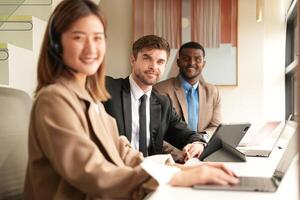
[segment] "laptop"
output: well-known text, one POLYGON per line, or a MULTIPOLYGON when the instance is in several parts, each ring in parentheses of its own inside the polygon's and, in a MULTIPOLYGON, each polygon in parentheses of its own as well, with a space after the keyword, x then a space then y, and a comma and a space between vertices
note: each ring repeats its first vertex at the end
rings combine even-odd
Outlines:
POLYGON ((291 121, 291 119, 292 115, 290 115, 287 121, 281 123, 278 121, 272 121, 268 122, 258 131, 259 133, 257 136, 244 147, 238 147, 237 149, 244 154, 249 157, 269 157, 271 153, 277 145, 279 149, 280 147, 277 143, 281 137, 285 137, 284 133, 288 134, 288 131, 282 131, 284 130, 287 123, 285 123, 291 121))
POLYGON ((231 186, 207 185, 196 185, 193 187, 194 189, 213 190, 221 190, 244 191, 268 192, 275 192, 279 186, 288 168, 292 162, 298 150, 297 142, 298 143, 296 131, 297 125, 296 123, 286 122, 286 126, 284 128, 283 132, 290 132, 286 135, 293 135, 289 139, 285 150, 283 155, 274 172, 272 177, 249 177, 243 176, 239 177, 240 181, 237 185, 231 186))
POLYGON ((237 150, 236 148, 246 133, 250 126, 250 123, 227 124, 221 124, 217 128, 213 135, 204 149, 199 158, 199 160, 203 161, 220 162, 245 162, 246 160, 245 155, 237 150))

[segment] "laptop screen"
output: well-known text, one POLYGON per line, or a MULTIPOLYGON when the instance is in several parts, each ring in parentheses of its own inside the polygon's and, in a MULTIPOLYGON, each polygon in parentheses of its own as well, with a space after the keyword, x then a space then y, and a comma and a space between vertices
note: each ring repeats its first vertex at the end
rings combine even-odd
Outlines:
POLYGON ((297 129, 297 123, 292 121, 287 121, 283 131, 283 134, 284 138, 280 138, 283 140, 278 142, 278 145, 284 145, 287 147, 286 148, 283 154, 279 163, 278 164, 274 173, 274 176, 279 176, 279 178, 282 178, 285 173, 293 160, 294 157, 298 151, 298 143, 297 134, 295 133, 297 129), (288 141, 288 145, 283 144, 283 141, 288 141))

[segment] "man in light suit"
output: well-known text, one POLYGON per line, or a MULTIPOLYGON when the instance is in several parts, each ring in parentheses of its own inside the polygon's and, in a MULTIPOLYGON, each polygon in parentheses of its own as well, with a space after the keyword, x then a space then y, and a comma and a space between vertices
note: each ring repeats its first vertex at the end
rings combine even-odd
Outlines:
POLYGON ((173 108, 169 98, 154 91, 152 87, 160 77, 163 74, 170 51, 169 45, 165 39, 152 35, 148 35, 137 40, 133 45, 131 60, 132 72, 130 76, 124 79, 123 78, 115 79, 107 76, 106 85, 111 96, 110 100, 104 103, 106 111, 116 119, 120 134, 125 135, 129 140, 134 148, 142 151, 145 156, 150 155, 163 153, 163 140, 167 141, 179 149, 183 149, 183 153, 181 159, 186 159, 190 157, 195 157, 199 156, 203 149, 203 144, 204 140, 202 136, 193 131, 188 128, 186 123, 182 121, 173 108), (142 104, 140 99, 145 93, 147 97, 146 104, 146 134, 145 139, 146 147, 146 151, 141 147, 142 139, 139 121, 141 117, 139 113, 139 106, 142 104))
POLYGON ((179 57, 177 60, 177 64, 179 68, 180 74, 176 77, 160 82, 154 86, 160 93, 165 94, 171 99, 174 107, 177 112, 188 124, 191 129, 198 132, 207 133, 209 138, 211 136, 221 121, 221 105, 220 96, 217 88, 213 85, 205 82, 201 73, 205 65, 205 51, 202 45, 195 42, 188 42, 181 46, 179 50, 179 57))

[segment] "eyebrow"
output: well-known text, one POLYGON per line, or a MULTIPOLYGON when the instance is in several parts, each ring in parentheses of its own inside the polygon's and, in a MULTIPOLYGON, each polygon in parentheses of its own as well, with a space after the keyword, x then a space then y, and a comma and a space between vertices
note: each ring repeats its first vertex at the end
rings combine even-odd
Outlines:
MULTIPOLYGON (((71 34, 84 34, 86 33, 82 31, 78 31, 74 30, 76 31, 71 31, 71 34)), ((104 36, 104 32, 93 32, 94 34, 101 35, 103 34, 104 36)))
POLYGON ((167 62, 167 60, 163 59, 158 59, 158 62, 167 62))
POLYGON ((187 54, 181 54, 181 56, 186 57, 190 57, 195 58, 199 57, 204 58, 204 56, 200 55, 191 56, 187 54))
POLYGON ((151 57, 149 54, 145 53, 141 55, 143 56, 147 56, 151 57))
MULTIPOLYGON (((152 59, 154 58, 150 55, 146 53, 142 54, 143 57, 147 57, 152 59)), ((163 62, 161 61, 165 62, 168 60, 161 58, 160 58, 159 57, 158 62, 163 62)))

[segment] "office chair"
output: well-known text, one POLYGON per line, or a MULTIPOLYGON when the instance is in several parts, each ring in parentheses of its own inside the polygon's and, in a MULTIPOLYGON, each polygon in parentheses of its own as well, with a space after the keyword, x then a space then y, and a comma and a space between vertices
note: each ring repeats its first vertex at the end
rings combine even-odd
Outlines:
POLYGON ((32 101, 29 95, 21 90, 0 86, 0 200, 9 199, 23 199, 23 188, 24 182, 27 163, 27 146, 28 128, 32 101))

